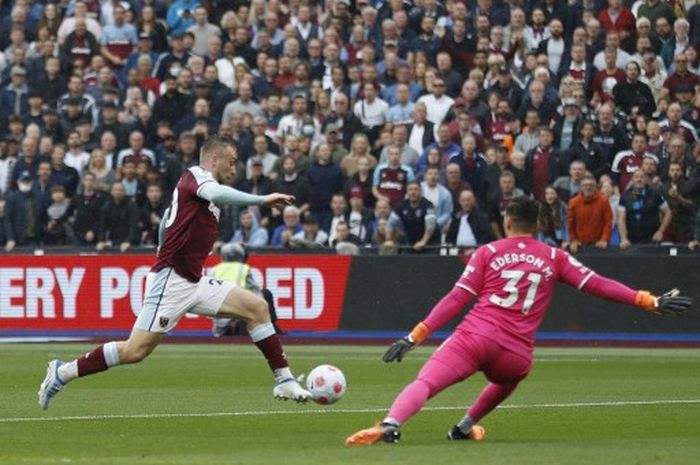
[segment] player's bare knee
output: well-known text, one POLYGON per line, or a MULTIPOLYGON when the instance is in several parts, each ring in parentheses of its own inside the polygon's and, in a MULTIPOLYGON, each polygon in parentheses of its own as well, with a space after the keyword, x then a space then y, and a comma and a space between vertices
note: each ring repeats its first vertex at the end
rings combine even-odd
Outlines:
POLYGON ((250 309, 250 321, 253 323, 263 323, 269 321, 269 311, 267 303, 264 299, 260 298, 255 300, 250 309))

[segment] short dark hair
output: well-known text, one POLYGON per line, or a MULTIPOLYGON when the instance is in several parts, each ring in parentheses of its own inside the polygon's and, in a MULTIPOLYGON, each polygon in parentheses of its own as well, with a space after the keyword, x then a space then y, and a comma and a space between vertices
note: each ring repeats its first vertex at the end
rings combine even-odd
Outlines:
POLYGON ((506 209, 506 216, 521 230, 527 231, 536 229, 538 225, 539 211, 540 210, 538 202, 528 197, 521 196, 512 200, 506 209))

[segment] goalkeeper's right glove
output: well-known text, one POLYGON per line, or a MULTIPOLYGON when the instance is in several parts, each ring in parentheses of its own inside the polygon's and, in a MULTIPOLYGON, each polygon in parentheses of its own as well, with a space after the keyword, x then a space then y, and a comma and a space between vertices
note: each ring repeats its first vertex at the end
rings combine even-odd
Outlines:
POLYGON ((635 300, 637 305, 647 310, 657 314, 674 315, 686 312, 693 304, 693 298, 686 296, 680 296, 680 291, 674 288, 660 296, 654 296, 647 291, 639 291, 635 300))
POLYGON ((425 340, 431 332, 426 325, 421 322, 414 327, 410 334, 394 342, 385 353, 383 357, 383 361, 389 363, 394 361, 401 362, 406 353, 425 340))

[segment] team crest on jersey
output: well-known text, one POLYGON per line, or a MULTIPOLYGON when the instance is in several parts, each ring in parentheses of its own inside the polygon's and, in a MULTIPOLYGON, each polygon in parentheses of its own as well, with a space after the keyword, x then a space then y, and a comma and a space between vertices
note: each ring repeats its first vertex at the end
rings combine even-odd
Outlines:
POLYGON ((217 206, 212 202, 210 202, 208 207, 209 211, 213 214, 216 219, 217 223, 219 222, 220 218, 220 208, 217 206))
POLYGON ((405 178, 405 174, 403 172, 399 172, 397 175, 397 180, 401 182, 403 182, 405 178))
POLYGON ((169 322, 169 318, 165 317, 160 317, 159 319, 159 323, 161 327, 161 328, 165 328, 168 324, 169 322))

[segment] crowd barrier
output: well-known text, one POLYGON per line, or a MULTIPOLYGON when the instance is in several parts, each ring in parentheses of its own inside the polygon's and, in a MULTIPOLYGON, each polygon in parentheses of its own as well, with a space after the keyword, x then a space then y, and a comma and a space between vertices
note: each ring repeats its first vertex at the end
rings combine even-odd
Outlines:
MULTIPOLYGON (((408 330, 427 313, 442 295, 450 289, 464 268, 464 258, 455 255, 341 256, 326 254, 285 255, 253 254, 249 261, 256 279, 273 292, 281 326, 286 330, 322 333, 345 332, 392 332, 408 330)), ((154 258, 152 253, 113 255, 45 254, 35 255, 0 255, 0 335, 65 334, 98 335, 127 332, 132 326, 141 304, 146 276, 154 258)), ((700 311, 697 307, 682 317, 666 318, 585 295, 560 284, 550 310, 541 328, 544 334, 560 334, 575 337, 588 334, 663 334, 700 340, 700 311)), ((677 286, 700 302, 700 285, 698 278, 700 254, 649 253, 638 251, 579 254, 578 259, 599 273, 621 280, 633 287, 650 289, 656 293, 677 286)), ((211 321, 204 317, 189 314, 177 327, 175 335, 202 335, 210 333, 211 321)), ((210 268, 218 263, 218 257, 210 257, 205 266, 210 268)))

